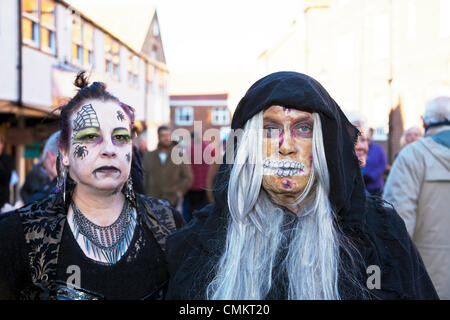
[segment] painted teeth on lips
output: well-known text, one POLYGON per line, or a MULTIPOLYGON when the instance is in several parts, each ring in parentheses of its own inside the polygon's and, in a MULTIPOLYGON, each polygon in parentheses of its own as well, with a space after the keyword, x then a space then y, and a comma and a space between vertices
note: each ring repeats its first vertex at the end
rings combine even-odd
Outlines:
POLYGON ((266 159, 263 164, 263 171, 264 175, 276 175, 282 177, 286 177, 290 176, 303 174, 304 170, 303 164, 299 162, 287 160, 274 160, 266 159))

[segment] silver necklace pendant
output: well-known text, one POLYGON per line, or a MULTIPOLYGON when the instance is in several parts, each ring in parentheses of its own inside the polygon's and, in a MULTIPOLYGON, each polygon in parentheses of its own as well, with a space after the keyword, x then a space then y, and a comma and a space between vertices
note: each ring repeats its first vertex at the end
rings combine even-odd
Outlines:
POLYGON ((136 224, 136 220, 133 209, 128 200, 125 199, 124 205, 120 214, 116 221, 112 224, 108 226, 99 226, 88 220, 78 208, 72 200, 71 204, 73 211, 73 220, 75 239, 77 240, 80 233, 83 237, 84 242, 88 255, 91 251, 96 258, 104 257, 108 264, 115 264, 123 255, 126 251, 131 241, 136 224))

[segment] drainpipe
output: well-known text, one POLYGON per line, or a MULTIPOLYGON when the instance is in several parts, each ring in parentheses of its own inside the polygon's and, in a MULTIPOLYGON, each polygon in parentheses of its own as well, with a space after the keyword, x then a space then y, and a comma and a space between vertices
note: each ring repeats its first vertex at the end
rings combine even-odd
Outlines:
POLYGON ((148 118, 147 120, 148 114, 148 109, 147 111, 148 105, 148 87, 147 76, 149 68, 149 62, 147 61, 145 61, 145 65, 144 84, 144 129, 142 133, 147 130, 147 126, 148 118))
POLYGON ((389 26, 390 24, 389 31, 390 35, 389 36, 389 51, 390 49, 389 56, 389 77, 388 81, 389 89, 389 113, 388 122, 389 120, 388 126, 389 130, 388 135, 387 154, 388 152, 388 164, 392 164, 393 160, 393 131, 392 133, 393 127, 393 123, 391 123, 393 120, 393 112, 394 108, 393 103, 393 70, 393 25, 394 18, 393 15, 394 13, 392 0, 389 0, 389 26))
POLYGON ((20 108, 21 107, 23 106, 22 97, 22 35, 23 31, 22 30, 22 1, 17 1, 18 5, 18 54, 17 73, 18 79, 17 83, 18 87, 17 95, 18 94, 17 100, 17 104, 20 108))
MULTIPOLYGON (((18 125, 20 129, 25 129, 25 119, 22 112, 23 104, 23 54, 22 39, 23 35, 22 24, 22 1, 17 1, 18 5, 18 40, 17 47, 18 51, 17 72, 17 101, 18 111, 17 115, 18 121, 18 125)), ((19 176, 19 183, 15 187, 14 194, 11 195, 12 200, 12 203, 17 200, 19 187, 21 187, 23 184, 25 176, 25 165, 24 152, 25 146, 21 144, 16 147, 15 153, 15 165, 16 171, 19 176)))

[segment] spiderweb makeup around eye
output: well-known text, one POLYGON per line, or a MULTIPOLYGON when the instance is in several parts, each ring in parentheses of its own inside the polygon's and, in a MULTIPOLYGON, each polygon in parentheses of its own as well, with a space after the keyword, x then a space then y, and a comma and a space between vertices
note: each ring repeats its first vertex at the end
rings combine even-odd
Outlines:
POLYGON ((92 127, 99 128, 100 126, 98 120, 97 115, 91 104, 82 107, 80 111, 78 112, 76 117, 74 121, 74 126, 73 131, 75 132, 85 128, 92 127))

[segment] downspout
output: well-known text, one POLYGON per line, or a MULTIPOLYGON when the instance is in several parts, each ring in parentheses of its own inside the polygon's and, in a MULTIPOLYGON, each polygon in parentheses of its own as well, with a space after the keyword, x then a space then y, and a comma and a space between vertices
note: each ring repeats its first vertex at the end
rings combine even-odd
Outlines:
POLYGON ((393 131, 392 133, 393 127, 393 96, 393 50, 393 16, 394 12, 393 8, 393 4, 392 0, 389 0, 389 23, 390 27, 389 29, 390 33, 389 38, 389 45, 390 49, 389 56, 389 77, 388 81, 389 89, 389 104, 388 131, 389 129, 388 136, 388 145, 387 143, 388 151, 387 149, 388 157, 388 164, 392 164, 393 160, 393 146, 392 148, 393 140, 393 131))
MULTIPOLYGON (((16 115, 18 120, 18 125, 21 130, 25 127, 25 120, 23 116, 23 90, 22 86, 23 80, 23 57, 22 38, 23 34, 22 25, 22 0, 17 1, 18 5, 18 41, 17 45, 18 50, 17 73, 17 101, 18 111, 16 115)), ((18 195, 18 188, 21 187, 24 181, 24 145, 18 145, 15 151, 15 167, 17 172, 19 176, 19 183, 15 186, 13 191, 10 197, 10 202, 13 203, 17 200, 16 195, 18 195)))
POLYGON ((20 108, 21 107, 23 106, 22 95, 22 35, 23 31, 22 30, 22 1, 18 1, 18 54, 17 75, 18 79, 17 83, 18 87, 17 95, 18 94, 17 100, 17 104, 20 108))
POLYGON ((145 61, 145 66, 144 85, 144 127, 143 132, 147 130, 148 122, 148 118, 147 120, 148 114, 148 109, 147 111, 148 103, 148 85, 147 76, 149 68, 149 62, 147 61, 145 61))

